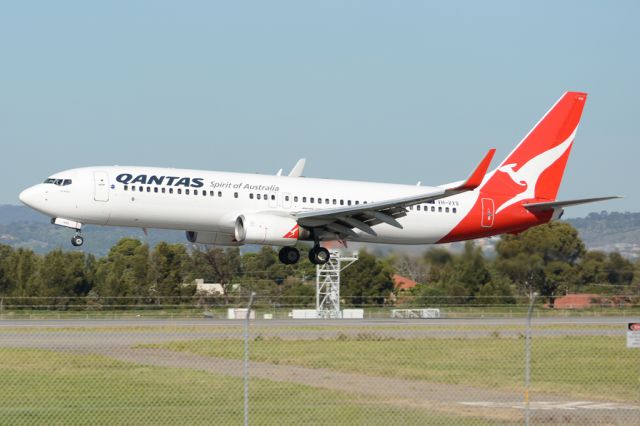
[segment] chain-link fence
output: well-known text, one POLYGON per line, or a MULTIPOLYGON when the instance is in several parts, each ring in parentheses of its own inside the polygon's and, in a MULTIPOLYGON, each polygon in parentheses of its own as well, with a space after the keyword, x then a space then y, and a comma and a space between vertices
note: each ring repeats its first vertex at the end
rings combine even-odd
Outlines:
POLYGON ((0 315, 0 424, 261 424, 427 424, 450 425, 515 424, 547 424, 640 425, 640 349, 626 348, 626 323, 640 318, 633 310, 558 316, 539 306, 532 311, 532 327, 527 326, 527 306, 485 306, 481 309, 440 306, 437 318, 417 318, 416 309, 363 308, 363 319, 294 319, 290 306, 264 307, 257 296, 254 310, 241 310, 242 303, 229 307, 156 306, 155 316, 139 306, 128 309, 58 310, 56 302, 23 304, 6 301, 0 315), (530 358, 526 353, 530 333, 530 358))

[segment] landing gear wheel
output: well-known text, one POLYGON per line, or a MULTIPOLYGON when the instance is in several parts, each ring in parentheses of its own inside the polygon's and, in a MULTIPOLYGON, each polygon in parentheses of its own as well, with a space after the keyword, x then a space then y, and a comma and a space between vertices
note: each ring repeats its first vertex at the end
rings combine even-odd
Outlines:
POLYGON ((318 265, 325 264, 329 261, 330 257, 330 253, 326 248, 317 246, 309 251, 309 260, 314 264, 318 265))
POLYGON ((293 247, 283 247, 279 252, 279 258, 282 263, 287 265, 291 265, 296 263, 300 260, 300 255, 299 250, 293 247))
POLYGON ((82 246, 84 241, 82 236, 80 235, 76 235, 70 239, 73 246, 77 247, 82 246))

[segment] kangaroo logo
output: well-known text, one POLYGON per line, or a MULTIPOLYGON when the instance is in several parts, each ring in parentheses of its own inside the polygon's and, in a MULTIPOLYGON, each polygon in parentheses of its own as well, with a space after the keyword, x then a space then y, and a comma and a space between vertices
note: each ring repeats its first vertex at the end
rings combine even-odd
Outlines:
POLYGON ((498 171, 508 174, 511 179, 518 185, 524 188, 522 191, 501 205, 496 211, 496 215, 508 207, 520 201, 535 197, 535 191, 537 183, 541 174, 557 161, 567 150, 571 146, 577 129, 574 129, 573 133, 563 142, 550 150, 546 151, 531 159, 516 171, 517 164, 513 163, 504 165, 498 168, 498 171))
POLYGON ((291 230, 286 233, 283 237, 284 238, 298 239, 299 235, 299 225, 296 224, 291 230))

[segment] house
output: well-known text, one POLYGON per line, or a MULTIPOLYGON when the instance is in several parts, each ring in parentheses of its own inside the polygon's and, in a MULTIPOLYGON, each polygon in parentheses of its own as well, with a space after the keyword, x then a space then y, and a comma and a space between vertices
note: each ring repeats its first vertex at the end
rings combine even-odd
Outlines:
POLYGON ((397 274, 393 274, 394 287, 397 292, 404 291, 408 291, 418 285, 418 283, 408 278, 397 274))

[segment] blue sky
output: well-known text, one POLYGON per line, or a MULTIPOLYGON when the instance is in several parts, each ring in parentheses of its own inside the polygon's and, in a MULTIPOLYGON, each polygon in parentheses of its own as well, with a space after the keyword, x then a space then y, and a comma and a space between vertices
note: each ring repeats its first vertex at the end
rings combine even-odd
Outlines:
POLYGON ((640 211, 637 184, 639 149, 637 125, 640 115, 640 24, 640 1, 565 1, 407 2, 343 1, 313 2, 211 2, 207 1, 7 2, 0 7, 0 141, 2 148, 0 203, 18 204, 19 191, 56 171, 80 166, 109 164, 150 165, 270 173, 290 168, 299 157, 308 157, 306 175, 403 183, 439 184, 464 178, 490 146, 498 149, 497 158, 502 159, 565 90, 587 91, 590 95, 559 196, 565 198, 623 194, 624 200, 570 209, 567 216, 580 216, 595 210, 640 211))

